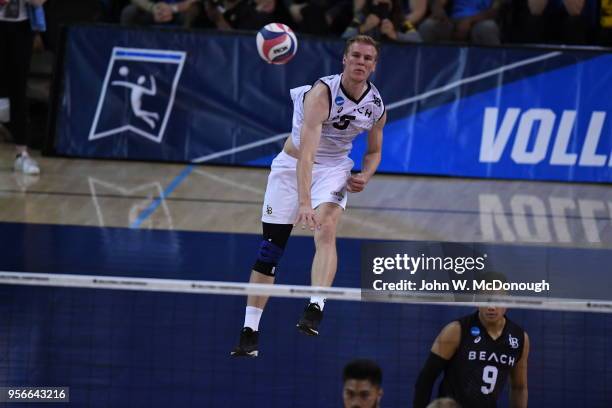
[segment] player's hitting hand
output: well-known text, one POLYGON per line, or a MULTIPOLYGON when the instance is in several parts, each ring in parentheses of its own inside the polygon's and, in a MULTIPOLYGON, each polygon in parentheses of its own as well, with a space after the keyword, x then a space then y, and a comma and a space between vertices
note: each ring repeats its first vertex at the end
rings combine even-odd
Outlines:
POLYGON ((317 230, 320 226, 317 221, 315 212, 310 206, 304 205, 306 206, 300 206, 298 210, 298 214, 294 226, 301 226, 302 229, 305 229, 307 226, 313 232, 316 226, 317 230))
POLYGON ((347 191, 353 193, 357 193, 363 191, 367 182, 365 176, 361 173, 357 173, 359 174, 350 175, 352 176, 348 179, 347 186, 347 191))

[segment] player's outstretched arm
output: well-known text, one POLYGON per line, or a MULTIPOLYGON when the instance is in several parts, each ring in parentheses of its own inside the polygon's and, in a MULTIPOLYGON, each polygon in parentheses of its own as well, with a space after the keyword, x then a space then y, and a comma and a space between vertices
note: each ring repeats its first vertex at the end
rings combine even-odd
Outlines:
POLYGON ((530 345, 529 338, 526 332, 524 334, 524 345, 521 358, 515 367, 511 370, 510 377, 510 404, 511 408, 526 408, 528 405, 528 382, 527 378, 528 364, 528 357, 530 345))
POLYGON ((458 321, 454 321, 445 326, 439 334, 432 345, 430 354, 426 362, 417 379, 413 403, 413 408, 425 408, 429 403, 433 386, 437 378, 444 370, 449 361, 457 351, 461 340, 461 327, 458 321))
POLYGON ((297 175, 299 207, 298 214, 295 223, 296 226, 301 225, 304 229, 307 225, 312 231, 317 225, 315 218, 315 213, 312 208, 311 195, 312 171, 316 151, 320 141, 322 125, 329 115, 329 91, 325 85, 321 83, 317 83, 306 95, 304 103, 304 119, 301 130, 299 151, 300 155, 297 165, 297 175))
POLYGON ((350 177, 347 183, 347 190, 352 193, 361 192, 374 174, 379 166, 381 159, 383 133, 383 129, 385 125, 387 116, 386 111, 381 118, 376 122, 368 134, 367 146, 367 150, 362 163, 362 171, 359 173, 350 177))

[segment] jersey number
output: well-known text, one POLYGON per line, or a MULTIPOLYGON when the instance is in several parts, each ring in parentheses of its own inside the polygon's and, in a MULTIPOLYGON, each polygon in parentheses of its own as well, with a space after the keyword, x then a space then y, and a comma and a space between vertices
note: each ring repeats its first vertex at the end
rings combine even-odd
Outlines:
POLYGON ((351 120, 357 119, 355 118, 357 117, 350 115, 342 115, 339 120, 338 122, 333 122, 333 127, 340 130, 346 130, 349 125, 351 120))
POLYGON ((485 366, 483 370, 482 380, 486 385, 481 386, 481 392, 486 395, 492 393, 495 387, 496 382, 498 374, 498 369, 494 366, 485 366))

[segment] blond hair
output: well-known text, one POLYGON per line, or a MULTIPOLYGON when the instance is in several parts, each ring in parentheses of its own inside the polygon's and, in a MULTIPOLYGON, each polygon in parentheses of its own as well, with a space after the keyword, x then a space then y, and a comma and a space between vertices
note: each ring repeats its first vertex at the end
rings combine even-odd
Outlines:
POLYGON ((378 57, 380 50, 380 46, 378 42, 371 37, 367 35, 360 35, 362 34, 351 37, 347 40, 344 51, 344 55, 347 55, 352 44, 355 43, 362 43, 367 44, 373 46, 376 50, 376 57, 378 57))

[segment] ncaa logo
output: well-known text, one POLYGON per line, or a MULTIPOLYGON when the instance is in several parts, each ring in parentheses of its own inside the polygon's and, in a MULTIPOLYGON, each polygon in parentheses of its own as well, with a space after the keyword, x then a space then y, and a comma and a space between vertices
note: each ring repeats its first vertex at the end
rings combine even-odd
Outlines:
POLYGON ((344 98, 340 97, 342 96, 337 96, 335 99, 335 104, 339 106, 342 106, 344 103, 344 98))
POLYGON ((473 326, 470 330, 471 335, 475 337, 480 335, 480 331, 479 327, 473 326))
POLYGON ((514 337, 513 338, 511 334, 509 334, 509 339, 508 337, 509 344, 511 348, 516 349, 519 347, 519 342, 518 338, 514 337))
POLYGON ((95 140, 129 131, 157 143, 161 143, 174 102, 177 87, 187 54, 182 51, 176 51, 114 47, 109 61, 88 140, 95 140))

